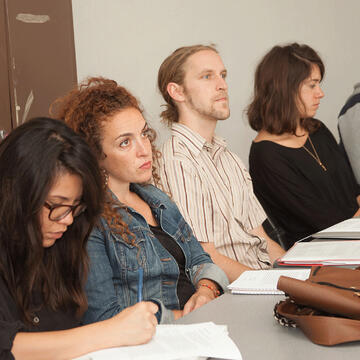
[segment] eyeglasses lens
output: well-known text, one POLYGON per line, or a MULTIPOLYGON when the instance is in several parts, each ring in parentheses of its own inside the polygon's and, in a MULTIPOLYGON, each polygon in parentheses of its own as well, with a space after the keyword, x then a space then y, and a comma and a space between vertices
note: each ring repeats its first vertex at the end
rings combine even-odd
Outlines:
POLYGON ((74 207, 68 206, 65 205, 56 207, 51 210, 50 217, 51 220, 58 221, 64 218, 71 212, 73 213, 73 217, 75 217, 79 215, 85 210, 86 206, 84 204, 80 204, 74 207))

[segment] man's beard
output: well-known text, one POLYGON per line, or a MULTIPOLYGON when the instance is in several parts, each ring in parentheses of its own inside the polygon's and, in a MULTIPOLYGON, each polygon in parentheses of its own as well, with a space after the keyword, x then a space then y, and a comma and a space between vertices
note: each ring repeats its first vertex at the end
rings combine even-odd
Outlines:
MULTIPOLYGON (((230 115, 230 110, 227 103, 226 102, 226 107, 224 102, 223 107, 223 109, 215 109, 214 105, 216 100, 212 100, 212 105, 207 108, 197 106, 194 102, 193 99, 190 94, 186 93, 188 102, 190 106, 192 109, 203 117, 208 118, 214 120, 226 120, 230 115)), ((223 97, 228 97, 225 93, 223 97)))

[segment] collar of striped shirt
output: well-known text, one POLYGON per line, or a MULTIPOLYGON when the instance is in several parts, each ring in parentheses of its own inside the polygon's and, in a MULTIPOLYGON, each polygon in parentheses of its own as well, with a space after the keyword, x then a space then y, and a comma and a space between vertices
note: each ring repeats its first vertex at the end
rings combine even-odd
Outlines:
POLYGON ((177 134, 182 141, 186 144, 188 148, 191 153, 196 156, 200 153, 203 148, 209 148, 211 149, 215 147, 219 147, 225 149, 227 146, 225 139, 216 135, 214 135, 212 143, 208 143, 202 136, 185 125, 177 123, 172 124, 172 128, 171 132, 177 134))

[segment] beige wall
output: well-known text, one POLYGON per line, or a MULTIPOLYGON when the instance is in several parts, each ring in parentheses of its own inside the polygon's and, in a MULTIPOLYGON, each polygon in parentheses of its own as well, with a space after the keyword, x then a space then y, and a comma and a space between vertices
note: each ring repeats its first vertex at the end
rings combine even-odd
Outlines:
POLYGON ((354 83, 360 81, 360 49, 358 38, 359 27, 360 1, 354 0, 204 0, 72 0, 78 75, 79 81, 90 75, 100 75, 115 79, 135 93, 140 99, 146 111, 147 119, 161 132, 160 142, 166 138, 167 132, 159 123, 160 106, 163 101, 156 88, 156 82, 158 67, 165 57, 178 47, 198 43, 216 43, 229 73, 228 80, 231 105, 231 118, 218 124, 218 133, 227 138, 230 147, 241 156, 246 163, 250 144, 255 133, 248 126, 244 110, 251 96, 255 66, 264 53, 275 44, 295 41, 312 46, 321 54, 326 66, 326 73, 323 85, 325 97, 322 101, 317 117, 326 123, 336 136, 337 115, 346 99, 350 94, 354 83))

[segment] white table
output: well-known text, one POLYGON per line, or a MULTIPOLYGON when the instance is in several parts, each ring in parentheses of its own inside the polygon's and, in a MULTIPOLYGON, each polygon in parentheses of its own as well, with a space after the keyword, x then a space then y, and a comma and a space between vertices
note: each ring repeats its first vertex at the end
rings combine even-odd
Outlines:
POLYGON ((273 307, 284 296, 274 295, 233 295, 227 293, 178 320, 177 323, 186 324, 208 321, 212 321, 217 324, 227 324, 230 336, 239 348, 244 360, 265 360, 269 359, 280 360, 345 360, 360 359, 360 342, 356 342, 329 347, 313 344, 298 328, 287 328, 279 325, 273 317, 273 307))

